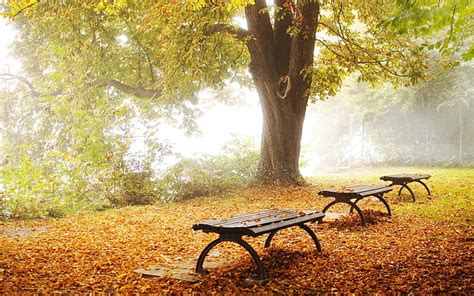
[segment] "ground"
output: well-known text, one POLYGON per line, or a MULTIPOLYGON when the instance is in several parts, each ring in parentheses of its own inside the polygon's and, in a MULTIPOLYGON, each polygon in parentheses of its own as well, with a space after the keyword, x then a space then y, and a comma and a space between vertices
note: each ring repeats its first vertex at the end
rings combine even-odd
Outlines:
MULTIPOLYGON (((405 293, 474 292, 474 237, 473 233, 474 169, 394 168, 379 168, 367 170, 354 170, 310 178, 311 187, 283 189, 261 188, 242 189, 222 195, 144 207, 132 207, 78 215, 60 219, 0 222, 0 293, 11 292, 59 293, 84 292, 170 292, 176 294, 198 292, 283 294, 292 293, 311 294, 322 293, 405 293), (226 264, 213 269, 196 283, 161 277, 144 277, 133 270, 155 265, 172 266, 179 262, 194 265, 200 252, 216 235, 191 231, 192 225, 203 220, 225 217, 267 208, 286 208, 298 210, 321 209, 332 199, 319 197, 315 194, 324 187, 338 187, 344 184, 384 184, 378 179, 380 175, 399 172, 427 172, 434 176, 427 182, 434 192, 429 198, 423 188, 414 186, 418 200, 414 204, 406 194, 401 199, 393 192, 387 194, 394 213, 392 217, 385 216, 383 206, 374 201, 362 201, 361 205, 368 217, 368 227, 359 226, 358 215, 348 215, 334 221, 310 225, 321 241, 323 252, 318 254, 309 236, 298 228, 283 230, 276 235, 269 249, 263 250, 265 237, 247 239, 262 257, 269 279, 266 284, 257 284, 244 280, 255 270, 251 257, 235 244, 225 244, 218 248, 208 260, 226 260, 226 264)), ((345 207, 336 207, 334 211, 348 211, 345 207)))

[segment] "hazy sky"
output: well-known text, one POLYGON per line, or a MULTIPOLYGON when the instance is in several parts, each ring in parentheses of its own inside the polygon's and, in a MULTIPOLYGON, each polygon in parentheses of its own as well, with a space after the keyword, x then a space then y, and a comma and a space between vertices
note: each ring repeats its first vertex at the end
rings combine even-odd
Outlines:
POLYGON ((8 21, 0 16, 0 70, 4 71, 9 68, 13 71, 18 68, 18 63, 11 59, 8 55, 8 48, 15 37, 15 33, 12 27, 8 25, 8 21))

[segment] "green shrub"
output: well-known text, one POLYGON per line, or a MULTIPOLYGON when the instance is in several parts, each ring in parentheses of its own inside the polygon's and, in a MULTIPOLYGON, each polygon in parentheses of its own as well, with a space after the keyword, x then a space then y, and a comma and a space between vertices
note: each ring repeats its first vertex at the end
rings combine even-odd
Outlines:
MULTIPOLYGON (((0 219, 27 219, 50 216, 59 217, 87 210, 99 210, 110 207, 118 207, 132 205, 147 205, 162 201, 171 201, 199 196, 217 194, 229 189, 245 186, 251 179, 256 168, 258 156, 249 140, 239 140, 230 143, 224 147, 223 153, 215 156, 203 155, 194 159, 182 159, 164 173, 161 178, 156 178, 156 173, 151 166, 152 158, 148 154, 144 159, 132 155, 132 160, 124 161, 126 150, 119 147, 103 149, 103 154, 92 163, 90 155, 76 154, 54 151, 46 153, 47 157, 41 158, 28 156, 28 150, 18 154, 19 158, 0 169, 2 189, 0 193, 0 219)), ((164 152, 158 152, 162 154, 159 159, 163 159, 164 152)))
POLYGON ((220 193, 230 189, 246 186, 251 180, 256 169, 258 158, 258 154, 250 140, 236 140, 227 144, 223 149, 223 153, 218 155, 202 155, 196 158, 186 158, 182 159, 169 169, 159 181, 159 189, 161 201, 170 201, 220 193))
POLYGON ((153 179, 153 173, 149 168, 148 170, 136 172, 132 171, 123 173, 121 177, 119 190, 114 194, 110 195, 109 199, 113 206, 143 205, 148 205, 153 204, 158 200, 158 193, 156 189, 156 183, 153 179))

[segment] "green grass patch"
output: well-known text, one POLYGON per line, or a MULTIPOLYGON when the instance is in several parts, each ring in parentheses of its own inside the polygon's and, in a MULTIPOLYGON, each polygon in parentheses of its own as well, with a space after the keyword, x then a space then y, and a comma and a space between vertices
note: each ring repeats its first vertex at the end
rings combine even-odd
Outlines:
POLYGON ((399 187, 395 187, 393 191, 386 196, 391 200, 396 202, 391 204, 396 214, 402 212, 406 214, 430 219, 434 221, 442 221, 456 223, 473 223, 474 211, 474 168, 443 168, 421 167, 376 167, 378 168, 360 169, 351 169, 343 172, 331 173, 308 178, 309 181, 314 184, 320 184, 324 187, 331 187, 343 185, 354 185, 358 184, 379 185, 385 185, 388 183, 379 180, 380 176, 389 174, 402 173, 428 173, 433 176, 426 182, 432 192, 431 196, 427 196, 427 193, 421 185, 414 183, 409 186, 413 188, 417 200, 415 203, 411 202, 407 190, 402 191, 402 198, 397 197, 399 187))

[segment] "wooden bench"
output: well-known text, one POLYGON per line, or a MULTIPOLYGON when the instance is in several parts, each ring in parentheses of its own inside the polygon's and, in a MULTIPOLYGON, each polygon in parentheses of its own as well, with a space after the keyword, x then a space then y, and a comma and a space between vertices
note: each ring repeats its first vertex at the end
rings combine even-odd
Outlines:
POLYGON ((384 204, 386 208, 389 215, 391 216, 391 211, 388 202, 384 199, 384 194, 392 190, 392 187, 376 187, 364 185, 357 185, 343 188, 338 190, 333 189, 323 190, 317 194, 327 197, 333 197, 335 200, 329 203, 322 211, 324 213, 332 206, 338 203, 345 203, 351 205, 350 212, 351 214, 354 208, 357 211, 361 219, 361 223, 364 227, 366 224, 366 220, 361 210, 357 205, 357 202, 367 197, 372 196, 376 198, 384 204))
POLYGON ((202 222, 194 225, 193 230, 201 230, 207 233, 218 233, 220 237, 213 241, 206 246, 200 255, 196 267, 196 273, 203 274, 209 273, 203 267, 204 260, 212 248, 222 242, 233 242, 238 244, 247 250, 252 257, 257 267, 257 275, 253 278, 258 281, 262 281, 266 280, 265 270, 262 261, 254 249, 242 239, 242 236, 247 236, 256 237, 264 234, 269 233, 265 243, 265 248, 269 247, 272 239, 279 230, 295 226, 299 227, 306 231, 311 237, 316 245, 316 249, 320 252, 321 248, 318 238, 312 230, 304 223, 314 222, 322 219, 325 215, 316 211, 295 212, 291 210, 270 209, 254 213, 236 216, 231 218, 208 221, 202 222))
POLYGON ((388 175, 380 177, 380 180, 392 182, 389 186, 393 187, 394 186, 401 186, 399 190, 398 195, 399 197, 404 187, 408 190, 412 197, 413 202, 415 202, 415 197, 414 193, 408 184, 413 182, 421 184, 427 191, 429 196, 431 195, 430 191, 427 185, 421 180, 428 179, 432 176, 428 174, 411 174, 401 173, 403 174, 388 175))

